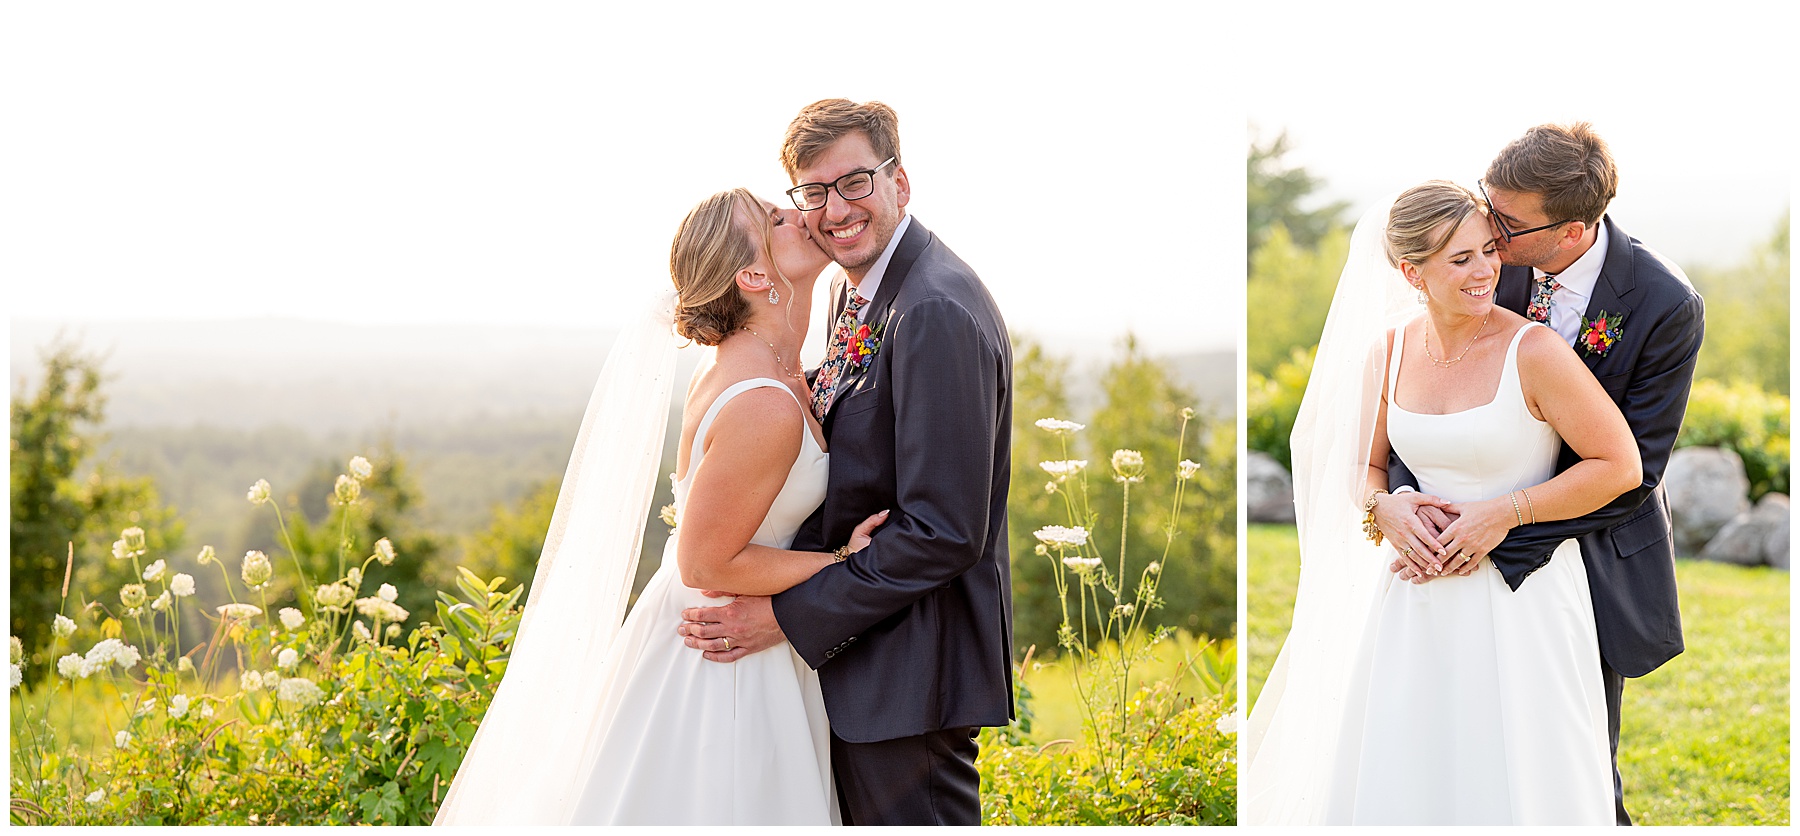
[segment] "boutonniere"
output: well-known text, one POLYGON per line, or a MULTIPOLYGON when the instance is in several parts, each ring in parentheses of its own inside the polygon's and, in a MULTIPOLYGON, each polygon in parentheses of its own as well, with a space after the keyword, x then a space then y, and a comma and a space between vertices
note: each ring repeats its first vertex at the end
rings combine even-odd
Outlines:
POLYGON ((1586 354, 1604 356, 1622 336, 1625 315, 1609 313, 1602 309, 1592 320, 1584 316, 1582 320, 1582 328, 1577 339, 1577 344, 1586 354))
POLYGON ((880 349, 885 322, 872 325, 865 323, 860 325, 853 335, 847 350, 849 365, 859 370, 867 367, 871 359, 880 349))

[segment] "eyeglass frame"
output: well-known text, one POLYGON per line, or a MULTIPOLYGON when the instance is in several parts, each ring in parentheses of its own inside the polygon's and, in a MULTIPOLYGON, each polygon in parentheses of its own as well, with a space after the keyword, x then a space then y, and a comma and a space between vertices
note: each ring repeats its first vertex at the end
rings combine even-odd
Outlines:
POLYGON ((836 191, 840 197, 847 201, 865 199, 874 193, 873 177, 884 168, 896 162, 898 156, 890 156, 887 160, 872 169, 860 169, 849 172, 829 183, 816 182, 799 184, 785 192, 798 210, 804 212, 820 209, 827 205, 831 191, 836 191), (845 180, 863 174, 871 175, 871 185, 869 193, 856 198, 846 197, 838 184, 845 180), (815 186, 827 189, 825 200, 818 205, 809 208, 803 205, 800 196, 796 194, 800 190, 815 186))
POLYGON ((1567 219, 1536 227, 1515 232, 1509 229, 1498 211, 1493 205, 1491 199, 1485 190, 1483 179, 1477 179, 1478 190, 1505 242, 1510 243, 1514 238, 1529 234, 1554 228, 1563 224, 1573 222, 1579 219, 1567 219))

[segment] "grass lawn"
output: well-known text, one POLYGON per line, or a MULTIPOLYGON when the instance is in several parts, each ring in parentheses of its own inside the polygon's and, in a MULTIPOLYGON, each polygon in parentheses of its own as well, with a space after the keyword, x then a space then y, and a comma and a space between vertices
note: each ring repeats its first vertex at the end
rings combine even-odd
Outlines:
MULTIPOLYGON (((1651 674, 1626 682, 1620 757, 1627 805, 1638 825, 1789 825, 1789 756, 1789 573, 1680 559, 1677 570, 1687 651, 1651 674)), ((1294 527, 1252 524, 1247 541, 1247 588, 1249 619, 1243 661, 1252 706, 1289 628, 1299 565, 1294 527)))

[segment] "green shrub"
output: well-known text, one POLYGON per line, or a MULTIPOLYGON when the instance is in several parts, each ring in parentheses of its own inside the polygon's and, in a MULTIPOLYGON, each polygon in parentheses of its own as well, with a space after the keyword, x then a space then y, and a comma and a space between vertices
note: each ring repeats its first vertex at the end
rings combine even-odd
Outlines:
POLYGON ((1729 384, 1709 379, 1694 382, 1677 447, 1706 446, 1729 448, 1742 458, 1750 484, 1750 498, 1754 500, 1769 492, 1788 493, 1790 472, 1789 399, 1785 396, 1764 391, 1752 383, 1738 382, 1729 384))
POLYGON ((1317 344, 1307 348, 1294 348, 1287 361, 1278 365, 1268 378, 1254 371, 1250 373, 1247 388, 1247 448, 1266 453, 1280 461, 1284 468, 1292 469, 1290 437, 1317 351, 1317 344))

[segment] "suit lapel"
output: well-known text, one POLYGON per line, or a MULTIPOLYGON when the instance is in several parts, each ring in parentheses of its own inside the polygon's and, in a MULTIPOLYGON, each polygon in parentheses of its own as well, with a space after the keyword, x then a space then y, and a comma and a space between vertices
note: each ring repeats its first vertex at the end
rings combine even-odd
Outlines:
POLYGON ((1496 294, 1497 301, 1501 306, 1521 315, 1525 315, 1528 306, 1533 280, 1533 268, 1521 266, 1507 266, 1502 268, 1496 294))
MULTIPOLYGON (((1599 280, 1589 301, 1586 318, 1590 320, 1602 310, 1622 318, 1625 324, 1622 339, 1632 336, 1631 301, 1635 288, 1630 238, 1613 224, 1609 217, 1602 217, 1608 234, 1608 247, 1599 280)), ((1622 354, 1616 345, 1603 356, 1580 349, 1580 336, 1578 332, 1576 349, 1590 370, 1600 377, 1600 367, 1611 357, 1622 354)))
MULTIPOLYGON (((932 236, 915 217, 890 260, 874 299, 870 300, 866 324, 874 331, 884 331, 899 289, 932 236)), ((851 369, 841 379, 822 426, 827 431, 837 411, 837 407, 854 388, 858 382, 874 365, 873 358, 865 367, 851 369)))

